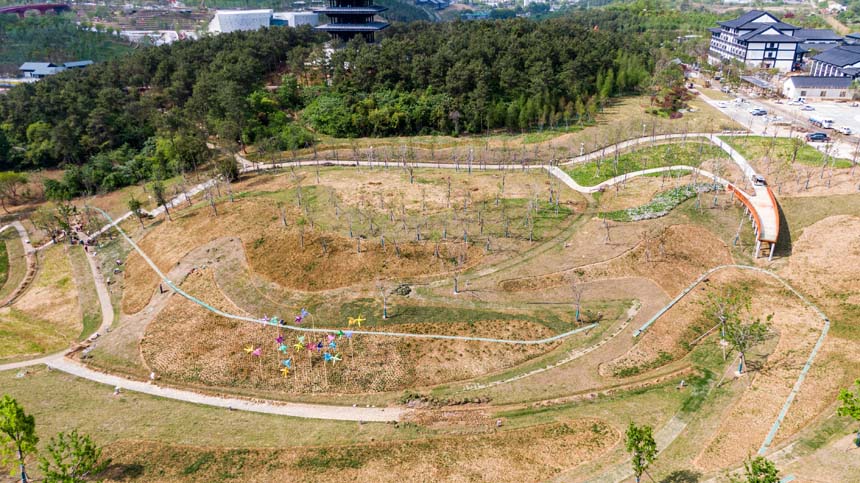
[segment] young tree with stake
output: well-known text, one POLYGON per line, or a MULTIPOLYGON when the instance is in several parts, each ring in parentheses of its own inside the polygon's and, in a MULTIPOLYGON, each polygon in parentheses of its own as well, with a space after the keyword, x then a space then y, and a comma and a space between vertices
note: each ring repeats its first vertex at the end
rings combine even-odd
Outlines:
POLYGON ((648 468, 656 458, 657 454, 657 446, 653 436, 653 430, 649 425, 638 426, 631 422, 626 432, 626 440, 625 445, 626 449, 631 455, 631 462, 636 482, 639 483, 643 473, 646 473, 648 468))
POLYGON ((729 322, 726 327, 726 337, 733 349, 738 351, 740 355, 740 360, 737 373, 742 374, 746 365, 746 354, 751 348, 765 340, 770 333, 769 323, 772 319, 773 315, 771 314, 766 317, 766 324, 756 320, 750 323, 745 323, 739 320, 729 322))
POLYGON ((35 418, 31 415, 27 415, 17 401, 5 394, 0 402, 0 455, 5 466, 17 460, 21 483, 28 483, 28 477, 26 472, 25 461, 28 455, 35 453, 38 439, 35 433, 35 418))
POLYGON ((127 206, 130 212, 133 213, 140 223, 142 228, 145 228, 143 221, 142 203, 133 196, 127 201, 127 206))
POLYGON ((166 216, 169 221, 172 221, 167 204, 167 201, 165 195, 165 188, 162 182, 159 180, 152 183, 151 188, 154 196, 158 205, 162 206, 164 208, 166 216))
POLYGON ((89 436, 79 434, 76 429, 69 433, 59 433, 56 438, 52 438, 45 450, 48 455, 39 457, 39 466, 44 476, 44 481, 48 483, 82 483, 89 481, 90 477, 103 471, 111 461, 101 459, 101 449, 93 442, 89 436))

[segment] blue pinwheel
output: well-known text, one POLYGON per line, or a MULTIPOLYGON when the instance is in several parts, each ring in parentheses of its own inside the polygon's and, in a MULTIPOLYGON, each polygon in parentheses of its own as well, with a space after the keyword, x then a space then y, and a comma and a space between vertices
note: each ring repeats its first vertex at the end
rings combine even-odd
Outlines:
POLYGON ((288 350, 288 346, 284 344, 280 344, 279 348, 278 346, 278 351, 282 353, 286 353, 288 350))
POLYGON ((332 341, 327 345, 332 349, 336 349, 337 345, 334 341, 332 341))
POLYGON ((282 365, 287 368, 291 368, 292 364, 292 362, 291 357, 290 359, 282 360, 282 365))
POLYGON ((324 362, 328 362, 332 360, 333 358, 331 354, 327 352, 326 351, 323 355, 324 359, 324 362))
POLYGON ((310 314, 305 308, 302 308, 300 314, 301 317, 303 318, 307 318, 310 314))

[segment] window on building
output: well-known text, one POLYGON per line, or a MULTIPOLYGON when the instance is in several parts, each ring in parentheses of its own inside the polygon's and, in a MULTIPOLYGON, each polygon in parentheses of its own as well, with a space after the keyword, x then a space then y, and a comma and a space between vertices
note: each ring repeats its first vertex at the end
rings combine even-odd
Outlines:
POLYGON ((821 92, 820 90, 820 96, 818 97, 826 97, 826 91, 822 90, 821 92))
POLYGON ((803 90, 800 91, 800 96, 803 97, 807 96, 807 91, 803 90))
POLYGON ((846 97, 846 91, 840 91, 839 96, 840 97, 846 97))

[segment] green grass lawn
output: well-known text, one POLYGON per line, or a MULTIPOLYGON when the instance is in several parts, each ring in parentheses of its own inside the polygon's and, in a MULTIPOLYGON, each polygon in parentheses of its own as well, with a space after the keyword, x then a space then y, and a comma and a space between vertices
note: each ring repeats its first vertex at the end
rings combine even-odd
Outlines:
POLYGON ((593 186, 619 175, 645 169, 677 165, 698 166, 705 160, 725 156, 724 152, 719 148, 707 142, 689 141, 685 143, 673 143, 648 147, 620 155, 616 164, 614 156, 609 156, 604 160, 585 163, 566 168, 565 171, 578 183, 583 186, 593 186))
POLYGON ((78 291, 81 310, 83 317, 83 328, 78 340, 82 340, 90 336, 99 326, 101 322, 101 309, 95 285, 89 263, 86 258, 88 256, 81 246, 75 246, 69 248, 69 259, 72 266, 72 271, 78 291))
MULTIPOLYGON (((757 136, 742 137, 738 136, 726 136, 720 138, 749 160, 753 161, 760 160, 767 157, 774 158, 787 163, 795 156, 796 162, 809 166, 821 166, 825 158, 825 154, 796 138, 780 138, 757 136), (797 148, 796 155, 794 149, 797 148)), ((850 160, 846 159, 829 157, 827 161, 837 168, 850 168, 852 164, 850 160)))

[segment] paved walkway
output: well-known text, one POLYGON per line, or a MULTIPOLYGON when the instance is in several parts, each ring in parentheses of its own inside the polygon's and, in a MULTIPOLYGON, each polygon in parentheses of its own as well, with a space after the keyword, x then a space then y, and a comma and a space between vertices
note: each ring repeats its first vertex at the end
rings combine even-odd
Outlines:
POLYGON ((35 276, 36 266, 36 251, 30 242, 29 237, 23 224, 20 221, 16 220, 0 228, 0 233, 10 228, 15 228, 18 233, 19 237, 24 249, 26 264, 26 271, 24 276, 19 284, 9 295, 6 299, 0 302, 0 306, 5 306, 11 304, 26 288, 35 276))
POLYGON ((259 402, 236 398, 211 396, 189 391, 159 386, 151 383, 132 380, 92 370, 74 361, 64 357, 54 357, 45 362, 47 366, 82 378, 111 386, 164 398, 217 407, 260 413, 306 418, 352 421, 382 422, 397 421, 410 410, 398 408, 388 408, 333 406, 317 404, 281 403, 270 401, 259 402))

